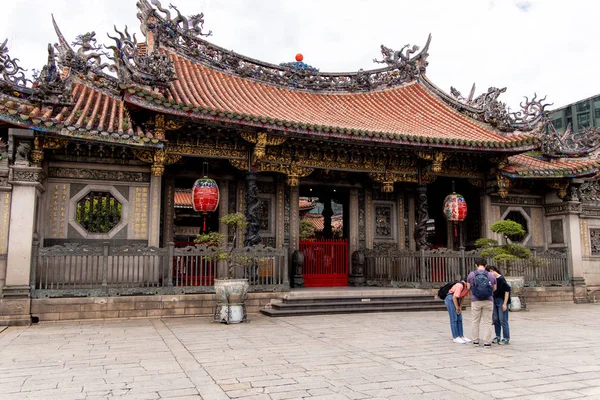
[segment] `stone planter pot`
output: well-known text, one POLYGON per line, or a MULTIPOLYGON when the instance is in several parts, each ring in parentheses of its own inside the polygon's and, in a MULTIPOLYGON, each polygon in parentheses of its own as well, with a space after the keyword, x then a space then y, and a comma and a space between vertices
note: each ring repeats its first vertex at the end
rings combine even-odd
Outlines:
POLYGON ((238 323, 246 321, 246 313, 245 302, 248 292, 249 284, 247 279, 215 279, 214 283, 215 295, 217 303, 214 316, 214 320, 218 322, 231 323, 238 323))
POLYGON ((524 276, 513 276, 509 277, 505 276, 506 281, 512 287, 511 296, 510 311, 513 312, 517 311, 521 311, 522 307, 522 303, 519 297, 522 295, 525 282, 524 276))

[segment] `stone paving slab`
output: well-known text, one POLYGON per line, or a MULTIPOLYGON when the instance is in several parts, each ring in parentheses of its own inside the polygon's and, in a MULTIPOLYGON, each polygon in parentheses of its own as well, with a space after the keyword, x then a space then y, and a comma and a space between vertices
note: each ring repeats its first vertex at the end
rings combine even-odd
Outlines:
MULTIPOLYGON (((490 349, 451 342, 447 312, 390 313, 274 318, 251 314, 251 323, 235 325, 216 324, 205 318, 168 318, 42 323, 28 327, 11 327, 0 331, 0 400, 37 399, 85 400, 106 399, 204 399, 208 400, 295 399, 443 399, 600 399, 600 349, 596 340, 600 332, 600 304, 560 304, 532 305, 529 312, 510 313, 512 340, 509 346, 494 346, 490 349)), ((470 334, 470 311, 465 311, 465 332, 470 334)))

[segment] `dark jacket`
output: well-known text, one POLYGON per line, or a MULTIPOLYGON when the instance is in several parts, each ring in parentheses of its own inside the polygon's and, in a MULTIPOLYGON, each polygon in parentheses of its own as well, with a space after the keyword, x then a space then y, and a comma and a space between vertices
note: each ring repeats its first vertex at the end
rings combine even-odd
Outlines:
MULTIPOLYGON (((504 276, 500 275, 497 279, 497 288, 493 295, 495 299, 496 298, 499 298, 504 299, 505 294, 506 292, 510 293, 511 292, 511 287, 507 282, 504 276)), ((509 295, 509 301, 510 299, 510 294, 509 295)))

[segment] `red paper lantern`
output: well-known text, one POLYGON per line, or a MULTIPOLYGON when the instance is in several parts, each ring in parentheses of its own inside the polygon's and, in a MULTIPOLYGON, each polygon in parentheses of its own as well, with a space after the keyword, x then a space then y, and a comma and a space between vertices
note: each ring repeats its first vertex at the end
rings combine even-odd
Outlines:
POLYGON ((217 208, 219 204, 219 199, 220 197, 217 183, 212 179, 204 177, 195 181, 192 191, 192 203, 194 211, 202 213, 204 216, 203 232, 206 232, 206 215, 210 212, 214 212, 217 208))
POLYGON ((458 236, 456 227, 458 222, 464 221, 467 215, 467 205, 466 201, 462 195, 455 193, 447 195, 444 201, 443 210, 444 215, 447 220, 453 222, 454 226, 454 230, 455 236, 458 236))
POLYGON ((302 62, 303 60, 303 55, 300 53, 298 53, 295 57, 296 61, 298 62, 302 62))

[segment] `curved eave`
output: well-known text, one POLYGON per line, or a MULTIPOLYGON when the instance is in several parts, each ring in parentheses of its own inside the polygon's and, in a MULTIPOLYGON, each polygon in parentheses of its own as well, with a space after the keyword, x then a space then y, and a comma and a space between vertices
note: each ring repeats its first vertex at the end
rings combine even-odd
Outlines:
POLYGON ((46 105, 40 106, 36 103, 31 103, 26 99, 0 95, 0 120, 12 125, 27 129, 80 139, 124 144, 136 146, 163 146, 162 141, 144 133, 139 129, 134 131, 125 103, 120 99, 99 90, 82 82, 78 82, 74 84, 73 97, 72 105, 46 105))
POLYGON ((595 175, 600 172, 600 162, 597 160, 563 159, 559 161, 550 161, 542 160, 525 154, 521 154, 509 158, 509 165, 501 171, 502 175, 514 179, 524 178, 531 179, 546 179, 569 178, 587 177, 595 175))
POLYGON ((201 107, 170 100, 158 93, 132 86, 124 96, 124 101, 148 109, 159 112, 181 117, 263 129, 267 129, 319 138, 347 140, 363 143, 398 145, 406 145, 415 147, 512 153, 517 153, 532 150, 538 147, 538 141, 535 137, 523 135, 512 140, 472 140, 456 138, 425 137, 414 134, 404 134, 400 133, 311 124, 299 121, 289 120, 282 120, 275 118, 234 112, 208 107, 201 107))

